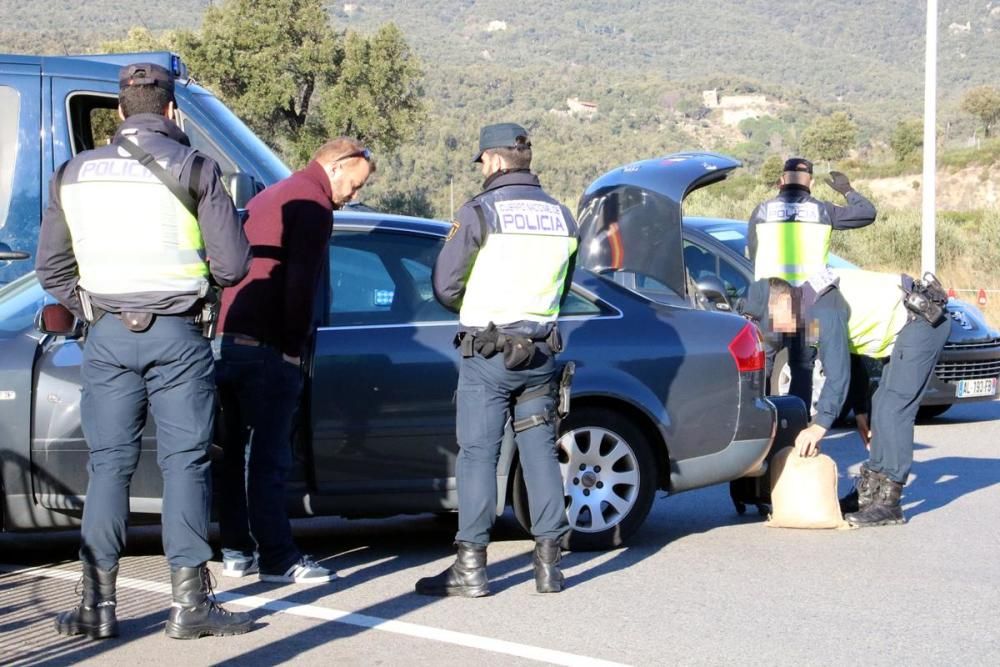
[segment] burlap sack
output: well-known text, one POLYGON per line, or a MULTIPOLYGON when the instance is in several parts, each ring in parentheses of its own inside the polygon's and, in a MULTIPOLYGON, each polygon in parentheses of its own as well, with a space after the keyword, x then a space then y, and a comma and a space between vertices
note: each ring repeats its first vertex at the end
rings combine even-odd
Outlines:
POLYGON ((837 490, 838 479, 836 463, 829 456, 821 454, 814 457, 802 457, 795 454, 793 447, 786 447, 775 454, 770 463, 772 512, 766 525, 773 527, 818 529, 845 528, 850 527, 843 519, 840 511, 837 490))

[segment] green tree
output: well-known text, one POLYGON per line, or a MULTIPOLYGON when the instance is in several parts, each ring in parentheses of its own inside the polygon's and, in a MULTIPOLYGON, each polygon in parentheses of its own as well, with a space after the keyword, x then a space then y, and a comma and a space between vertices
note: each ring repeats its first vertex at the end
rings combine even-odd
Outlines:
POLYGON ((771 154, 764 161, 760 169, 760 176, 763 183, 768 186, 773 186, 778 183, 782 173, 783 167, 783 160, 779 155, 771 154))
POLYGON ((889 144, 898 162, 903 162, 923 146, 923 123, 919 120, 912 119, 900 121, 893 130, 889 140, 889 144))
POLYGON ((133 27, 128 32, 126 37, 119 40, 113 40, 101 42, 99 51, 113 53, 129 53, 134 52, 174 50, 176 46, 176 33, 169 31, 159 35, 154 35, 147 27, 133 27))
POLYGON ((335 83, 343 56, 340 41, 320 0, 226 0, 220 5, 206 9, 201 32, 182 32, 177 34, 177 45, 194 76, 209 85, 253 129, 265 139, 287 150, 298 140, 308 120, 317 90, 335 83))
POLYGON ((425 114, 422 84, 423 70, 398 28, 392 24, 384 25, 370 38, 356 33, 336 33, 321 0, 226 0, 206 10, 201 31, 179 31, 155 35, 145 28, 132 28, 125 39, 101 44, 104 50, 120 52, 173 49, 182 55, 192 75, 219 95, 252 129, 294 165, 304 164, 322 141, 342 134, 358 137, 381 152, 391 152, 412 135, 425 114))
POLYGON ((337 82, 321 101, 321 113, 327 127, 337 129, 339 133, 355 136, 387 152, 392 152, 405 140, 411 137, 415 128, 425 114, 421 84, 422 70, 399 29, 391 23, 381 27, 375 34, 367 38, 355 33, 348 33, 344 49, 344 55, 337 82))
POLYGON ((836 112, 829 116, 818 118, 802 132, 801 147, 803 154, 812 159, 821 159, 829 162, 843 158, 856 144, 858 128, 845 112, 836 112))
POLYGON ((1000 90, 991 86, 985 85, 971 89, 965 93, 961 101, 962 110, 977 117, 983 124, 985 137, 990 137, 991 129, 1000 119, 1000 90))

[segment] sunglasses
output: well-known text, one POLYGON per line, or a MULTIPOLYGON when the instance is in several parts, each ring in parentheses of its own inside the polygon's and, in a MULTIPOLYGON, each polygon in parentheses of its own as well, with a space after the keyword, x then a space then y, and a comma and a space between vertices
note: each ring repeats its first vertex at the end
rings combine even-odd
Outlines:
POLYGON ((364 158, 367 162, 371 162, 373 158, 373 155, 370 149, 366 148, 362 150, 353 152, 345 155, 338 158, 335 162, 337 162, 352 158, 359 157, 364 158))

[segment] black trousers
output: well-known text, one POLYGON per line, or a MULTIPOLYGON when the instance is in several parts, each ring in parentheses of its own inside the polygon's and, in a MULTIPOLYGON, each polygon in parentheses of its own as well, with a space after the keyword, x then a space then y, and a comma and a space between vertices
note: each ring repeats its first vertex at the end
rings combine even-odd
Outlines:
POLYGON ((163 475, 162 534, 164 550, 172 567, 198 567, 213 555, 207 540, 211 496, 209 448, 214 426, 215 387, 211 346, 201 333, 201 326, 179 317, 157 317, 150 329, 141 333, 130 332, 118 318, 111 314, 103 316, 90 330, 83 349, 81 420, 89 451, 89 481, 83 516, 81 560, 106 570, 115 566, 125 545, 129 508, 129 486, 139 461, 141 438, 148 408, 156 424, 157 460, 163 475))
POLYGON ((889 362, 884 368, 881 381, 873 399, 869 469, 883 473, 896 482, 905 484, 912 465, 914 441, 914 425, 922 395, 950 333, 951 319, 947 317, 935 327, 922 318, 911 319, 899 332, 889 362))

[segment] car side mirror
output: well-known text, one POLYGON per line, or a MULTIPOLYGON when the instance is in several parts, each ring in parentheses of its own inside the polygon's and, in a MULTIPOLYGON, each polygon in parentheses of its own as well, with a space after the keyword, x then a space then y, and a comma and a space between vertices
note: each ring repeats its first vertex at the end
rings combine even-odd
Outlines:
POLYGON ((227 189, 230 194, 236 208, 240 210, 245 209, 250 199, 263 189, 262 185, 250 174, 243 172, 237 172, 229 175, 227 179, 227 189))
POLYGON ((696 281, 696 286, 702 296, 706 301, 714 306, 716 310, 731 312, 732 308, 727 296, 725 286, 721 279, 716 275, 712 274, 705 274, 696 281))
POLYGON ((82 335, 83 323, 78 319, 62 304, 55 303, 44 305, 37 313, 35 319, 35 328, 42 333, 75 338, 82 335))

